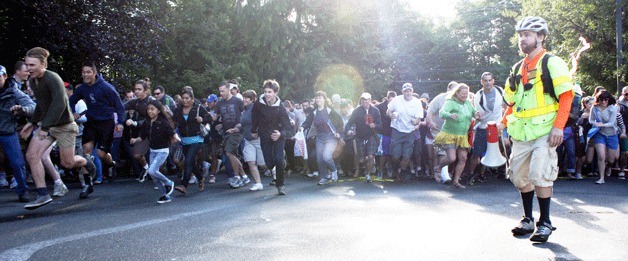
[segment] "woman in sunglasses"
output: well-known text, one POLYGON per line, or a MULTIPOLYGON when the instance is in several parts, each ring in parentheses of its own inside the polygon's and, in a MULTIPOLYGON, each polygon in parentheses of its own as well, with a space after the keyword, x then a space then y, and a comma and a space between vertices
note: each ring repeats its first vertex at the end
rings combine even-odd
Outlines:
POLYGON ((616 159, 616 154, 615 152, 618 148, 619 143, 617 133, 618 135, 617 124, 617 110, 616 101, 610 92, 604 90, 597 93, 595 102, 589 117, 589 121, 593 127, 599 128, 599 131, 592 137, 595 150, 598 156, 597 162, 598 166, 599 180, 594 183, 599 184, 604 184, 604 177, 606 166, 606 161, 609 161, 609 166, 613 165, 616 159))

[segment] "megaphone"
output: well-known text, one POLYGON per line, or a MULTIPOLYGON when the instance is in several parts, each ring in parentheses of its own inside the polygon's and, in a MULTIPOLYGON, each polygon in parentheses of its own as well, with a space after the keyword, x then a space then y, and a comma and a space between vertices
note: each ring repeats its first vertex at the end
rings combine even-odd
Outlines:
POLYGON ((487 150, 485 156, 481 160, 481 164, 482 164, 488 167, 500 167, 506 163, 506 159, 501 153, 499 147, 499 138, 497 124, 493 121, 489 121, 487 124, 487 150))

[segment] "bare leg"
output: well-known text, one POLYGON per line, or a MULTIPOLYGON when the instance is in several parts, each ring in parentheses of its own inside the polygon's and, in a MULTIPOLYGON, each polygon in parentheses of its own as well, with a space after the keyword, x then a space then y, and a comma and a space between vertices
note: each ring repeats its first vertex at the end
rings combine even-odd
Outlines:
POLYGON ((249 167, 250 173, 256 183, 261 183, 261 180, 259 171, 255 161, 250 161, 252 162, 247 162, 247 163, 249 167))
POLYGON ((45 175, 44 167, 41 160, 42 156, 48 148, 52 145, 53 141, 51 138, 41 139, 37 136, 34 136, 31 140, 28 147, 26 154, 26 158, 30 168, 36 188, 41 189, 45 189, 46 187, 44 173, 45 175))
POLYGON ((459 180, 461 175, 464 170, 467 158, 468 153, 466 149, 459 148, 456 150, 457 154, 458 162, 455 168, 453 183, 453 185, 459 188, 464 188, 464 186, 459 183, 459 180))

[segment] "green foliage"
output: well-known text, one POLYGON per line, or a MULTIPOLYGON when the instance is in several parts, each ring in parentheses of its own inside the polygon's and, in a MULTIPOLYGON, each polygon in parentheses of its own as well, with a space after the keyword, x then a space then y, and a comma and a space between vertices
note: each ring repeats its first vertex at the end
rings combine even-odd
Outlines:
MULTIPOLYGON (((628 67, 625 56, 623 67, 618 70, 616 66, 615 11, 615 0, 567 0, 553 1, 525 0, 523 7, 522 14, 540 16, 546 19, 549 25, 550 33, 548 41, 549 47, 557 55, 567 61, 570 59, 570 54, 576 51, 581 46, 578 39, 581 35, 591 43, 591 48, 583 53, 580 58, 577 72, 573 79, 580 82, 584 89, 591 93, 596 86, 603 86, 611 91, 616 91, 616 75, 621 75, 624 85, 628 80, 628 67)), ((628 1, 622 1, 624 13, 623 18, 623 46, 625 55, 628 41, 628 21, 625 17, 625 13, 628 8, 628 1)))
POLYGON ((445 90, 447 83, 453 80, 466 83, 478 90, 480 73, 488 70, 494 74, 498 84, 503 83, 511 66, 519 59, 514 28, 517 19, 529 14, 546 17, 550 25, 551 36, 548 45, 564 60, 578 47, 578 36, 583 35, 592 42, 592 49, 583 54, 576 79, 586 86, 604 85, 612 88, 616 73, 627 71, 627 66, 618 71, 615 67, 614 46, 614 1, 608 0, 541 1, 537 0, 460 0, 456 7, 459 15, 447 23, 422 16, 398 0, 150 0, 80 0, 47 1, 5 0, 0 5, 0 47, 3 52, 0 64, 11 65, 33 46, 43 46, 52 52, 51 69, 58 71, 64 78, 75 82, 80 80, 79 66, 86 59, 96 60, 108 78, 129 87, 137 78, 150 77, 154 84, 164 85, 169 93, 178 93, 182 86, 191 85, 198 97, 214 93, 219 82, 237 78, 243 91, 251 88, 259 93, 264 79, 276 79, 282 86, 280 95, 285 99, 301 100, 320 90, 354 99, 366 90, 379 99, 389 90, 398 90, 403 83, 411 82, 418 93, 427 92, 432 97, 445 90), (29 17, 29 23, 23 23, 23 17, 29 17))

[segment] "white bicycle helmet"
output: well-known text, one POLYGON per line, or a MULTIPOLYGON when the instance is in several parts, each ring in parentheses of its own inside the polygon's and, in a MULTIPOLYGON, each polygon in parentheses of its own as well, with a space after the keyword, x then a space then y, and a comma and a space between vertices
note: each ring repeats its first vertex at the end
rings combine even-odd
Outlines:
POLYGON ((549 33, 548 26, 546 22, 543 18, 537 17, 524 17, 516 26, 515 28, 517 32, 524 31, 542 32, 546 35, 549 33))

